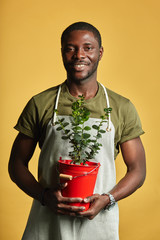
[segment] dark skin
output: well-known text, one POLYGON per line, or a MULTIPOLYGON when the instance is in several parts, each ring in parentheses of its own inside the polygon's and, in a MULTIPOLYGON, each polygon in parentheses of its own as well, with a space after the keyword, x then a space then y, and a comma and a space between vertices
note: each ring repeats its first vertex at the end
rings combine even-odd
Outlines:
POLYGON ((97 40, 92 32, 84 31, 72 31, 67 37, 62 45, 62 56, 64 65, 67 72, 67 82, 70 93, 75 97, 78 97, 78 95, 84 95, 86 100, 92 98, 96 95, 98 89, 97 78, 97 68, 100 61, 103 55, 103 47, 100 47, 97 40))
MULTIPOLYGON (((97 66, 103 55, 103 48, 98 45, 98 42, 92 32, 84 31, 72 31, 67 37, 62 45, 62 54, 63 60, 67 73, 67 84, 70 92, 73 96, 77 97, 82 94, 88 99, 93 98, 96 94, 98 90, 97 79, 97 66)), ((9 164, 9 171, 11 179, 26 193, 33 198, 40 201, 43 188, 40 184, 34 177, 29 170, 28 165, 31 159, 37 144, 37 143, 34 139, 20 133, 19 133, 14 142, 11 153, 9 164)), ((128 196, 137 190, 144 182, 146 173, 145 152, 140 138, 139 137, 125 142, 120 145, 123 158, 127 169, 126 174, 110 192, 114 197, 116 201, 118 201, 128 196)), ((45 205, 51 209, 54 213, 72 216, 85 217, 91 220, 109 203, 109 199, 107 195, 103 196, 98 194, 95 194, 84 199, 78 198, 67 198, 62 196, 61 189, 67 186, 67 183, 62 186, 59 186, 55 189, 50 189, 45 193, 44 198, 45 205), (67 204, 72 202, 91 202, 90 207, 87 211, 83 211, 84 207, 71 206, 67 204)))

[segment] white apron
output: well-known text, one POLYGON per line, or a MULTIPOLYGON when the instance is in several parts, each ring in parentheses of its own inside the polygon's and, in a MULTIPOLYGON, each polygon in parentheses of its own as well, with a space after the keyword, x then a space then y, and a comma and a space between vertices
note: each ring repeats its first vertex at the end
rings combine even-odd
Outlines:
MULTIPOLYGON (((92 221, 85 218, 64 216, 54 214, 47 206, 42 206, 40 202, 34 199, 33 203, 28 221, 22 240, 118 240, 119 238, 118 233, 119 229, 119 220, 118 203, 109 211, 107 210, 102 210, 92 221)), ((67 141, 61 139, 62 131, 56 131, 56 127, 52 124, 55 120, 56 116, 54 113, 54 118, 50 120, 47 127, 45 140, 41 152, 39 160, 39 172, 41 177, 39 180, 44 187, 56 187, 59 182, 58 174, 56 170, 57 163, 60 156, 63 159, 68 159, 68 153, 71 149, 67 141)), ((95 187, 94 192, 99 194, 106 193, 112 189, 116 185, 116 180, 114 156, 114 140, 115 130, 109 115, 108 125, 104 124, 103 129, 109 128, 112 130, 104 133, 102 139, 100 140, 103 146, 95 158, 95 162, 100 162, 101 166, 100 166, 95 187)), ((92 118, 87 121, 87 125, 91 126, 101 120, 99 119, 92 118)), ((61 88, 60 86, 57 96, 55 107, 57 109, 61 88)), ((109 99, 105 88, 102 84, 106 95, 107 107, 109 107, 109 99)), ((58 116, 65 118, 66 121, 70 120, 70 116, 58 116)))

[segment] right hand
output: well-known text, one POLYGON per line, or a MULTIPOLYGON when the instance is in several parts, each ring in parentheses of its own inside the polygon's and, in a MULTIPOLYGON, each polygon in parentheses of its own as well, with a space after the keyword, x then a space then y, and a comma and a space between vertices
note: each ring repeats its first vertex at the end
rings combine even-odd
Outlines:
POLYGON ((73 216, 77 216, 79 212, 81 212, 85 210, 85 207, 72 206, 68 204, 71 203, 78 203, 83 202, 83 199, 81 198, 75 198, 63 197, 61 193, 61 189, 65 188, 67 185, 67 183, 62 183, 60 187, 55 190, 51 189, 47 190, 45 193, 44 197, 44 201, 45 205, 51 209, 54 213, 59 214, 73 216))

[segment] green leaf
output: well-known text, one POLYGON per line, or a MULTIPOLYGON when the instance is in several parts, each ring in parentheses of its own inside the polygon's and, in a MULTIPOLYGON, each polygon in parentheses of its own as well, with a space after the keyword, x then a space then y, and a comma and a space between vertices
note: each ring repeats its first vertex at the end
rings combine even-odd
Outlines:
POLYGON ((87 126, 83 129, 87 131, 91 130, 92 129, 88 126, 87 126))
POLYGON ((92 125, 92 128, 96 129, 97 130, 98 130, 98 126, 96 125, 92 125))
POLYGON ((73 131, 78 131, 83 129, 79 126, 77 126, 73 128, 73 131))
POLYGON ((77 126, 78 124, 74 122, 72 122, 72 126, 77 126))
POLYGON ((100 133, 105 133, 107 131, 103 130, 99 130, 100 133))
POLYGON ((97 134, 97 138, 102 138, 102 136, 99 132, 99 134, 97 134))
POLYGON ((92 135, 85 133, 84 133, 83 136, 83 138, 87 139, 92 135))
POLYGON ((70 123, 66 122, 62 125, 65 127, 69 125, 69 124, 70 123))
POLYGON ((64 118, 60 119, 61 122, 65 121, 64 120, 64 118))
POLYGON ((67 129, 65 130, 65 134, 67 134, 71 131, 68 129, 67 129))
POLYGON ((103 116, 100 117, 103 121, 105 118, 104 114, 103 116))
POLYGON ((62 127, 58 127, 56 130, 58 131, 62 130, 62 127))
POLYGON ((62 139, 65 140, 69 139, 69 136, 62 136, 62 139))
POLYGON ((74 134, 74 139, 77 141, 81 140, 81 136, 78 134, 74 134))
POLYGON ((112 108, 108 107, 110 108, 104 108, 104 110, 106 113, 110 113, 112 110, 112 108))

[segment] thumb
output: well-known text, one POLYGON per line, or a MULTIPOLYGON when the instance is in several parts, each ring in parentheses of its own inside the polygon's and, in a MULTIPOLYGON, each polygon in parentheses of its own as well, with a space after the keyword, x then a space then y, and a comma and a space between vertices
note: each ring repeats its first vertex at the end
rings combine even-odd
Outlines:
POLYGON ((66 182, 64 183, 60 183, 59 187, 60 185, 60 189, 65 189, 63 188, 67 187, 68 183, 66 182))
POLYGON ((89 196, 83 199, 84 202, 87 203, 95 201, 94 200, 94 196, 92 195, 93 196, 89 196))

